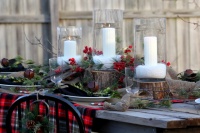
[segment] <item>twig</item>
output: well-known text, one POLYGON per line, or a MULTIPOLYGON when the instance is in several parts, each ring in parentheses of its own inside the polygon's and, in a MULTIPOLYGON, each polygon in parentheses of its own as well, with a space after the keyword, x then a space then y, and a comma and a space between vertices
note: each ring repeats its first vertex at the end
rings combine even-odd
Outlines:
MULTIPOLYGON (((35 38, 37 41, 37 43, 31 42, 28 38, 24 30, 25 39, 32 45, 37 45, 45 50, 49 53, 53 55, 54 56, 58 55, 57 54, 53 52, 43 44, 41 42, 41 37, 39 40, 39 38, 35 36, 35 38)), ((49 40, 48 41, 49 45, 50 44, 53 49, 54 47, 53 48, 52 45, 49 40)))
POLYGON ((187 2, 193 4, 195 5, 195 7, 200 8, 200 7, 196 1, 196 0, 191 1, 193 2, 187 2))
POLYGON ((185 22, 189 24, 192 24, 196 26, 194 29, 195 31, 200 25, 198 21, 196 22, 192 22, 184 20, 183 18, 178 15, 177 17, 184 21, 185 22))
MULTIPOLYGON (((34 38, 39 42, 37 43, 45 49, 45 50, 53 55, 56 55, 56 53, 54 53, 44 45, 41 43, 41 39, 40 39, 36 37, 34 38)), ((52 47, 51 43, 50 44, 52 47)))

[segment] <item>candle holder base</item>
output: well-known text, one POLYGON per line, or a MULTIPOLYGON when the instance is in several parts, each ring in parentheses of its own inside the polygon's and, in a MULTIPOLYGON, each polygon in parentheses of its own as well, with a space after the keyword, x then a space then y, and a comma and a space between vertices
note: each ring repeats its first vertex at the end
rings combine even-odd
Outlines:
POLYGON ((140 91, 143 92, 147 92, 149 95, 150 96, 155 100, 160 100, 166 98, 168 98, 170 93, 169 87, 167 83, 164 79, 158 79, 160 80, 154 79, 149 79, 151 80, 147 79, 149 80, 146 79, 146 81, 144 80, 136 80, 136 81, 139 85, 140 91))
POLYGON ((104 89, 113 85, 113 83, 114 83, 119 79, 120 75, 118 75, 116 71, 112 70, 93 70, 92 72, 93 78, 96 83, 98 83, 99 89, 104 89))

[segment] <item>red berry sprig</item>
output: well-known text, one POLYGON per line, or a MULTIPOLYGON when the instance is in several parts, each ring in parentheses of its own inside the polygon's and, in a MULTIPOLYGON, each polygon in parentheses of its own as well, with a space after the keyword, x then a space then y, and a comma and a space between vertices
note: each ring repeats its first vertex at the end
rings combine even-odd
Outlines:
POLYGON ((120 71, 124 70, 126 65, 125 62, 114 62, 114 64, 113 68, 116 70, 120 71))
POLYGON ((92 54, 92 48, 87 46, 86 45, 83 51, 83 53, 90 55, 92 54))
POLYGON ((76 60, 74 58, 70 58, 69 61, 69 63, 72 67, 72 71, 74 71, 78 73, 79 72, 83 72, 84 69, 77 65, 76 60))
POLYGON ((170 62, 166 62, 165 60, 160 61, 168 66, 172 65, 171 64, 170 62))
POLYGON ((69 64, 72 65, 76 65, 76 62, 74 58, 70 58, 69 60, 69 64))
POLYGON ((128 48, 127 47, 124 51, 125 54, 127 54, 132 52, 132 45, 129 45, 128 48))

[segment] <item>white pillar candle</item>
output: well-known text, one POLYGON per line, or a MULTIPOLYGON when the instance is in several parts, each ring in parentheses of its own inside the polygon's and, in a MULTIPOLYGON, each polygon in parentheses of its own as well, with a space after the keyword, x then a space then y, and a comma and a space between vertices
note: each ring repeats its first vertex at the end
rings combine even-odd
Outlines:
POLYGON ((153 36, 148 36, 150 37, 144 37, 144 64, 147 66, 157 65, 157 37, 153 36))
POLYGON ((106 57, 112 57, 116 56, 116 48, 115 33, 115 28, 102 28, 102 41, 103 51, 103 55, 106 57))
POLYGON ((71 58, 76 56, 76 41, 72 40, 66 40, 68 41, 64 41, 64 57, 70 57, 71 58))

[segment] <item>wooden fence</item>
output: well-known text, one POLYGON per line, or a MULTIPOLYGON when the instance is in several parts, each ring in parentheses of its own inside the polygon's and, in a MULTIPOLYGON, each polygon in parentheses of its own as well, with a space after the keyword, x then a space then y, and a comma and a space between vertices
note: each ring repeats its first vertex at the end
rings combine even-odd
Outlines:
POLYGON ((4 57, 11 58, 21 55, 25 59, 31 59, 40 64, 47 62, 52 55, 44 49, 47 48, 56 54, 56 26, 81 26, 83 30, 81 50, 85 46, 92 46, 93 42, 93 35, 92 30, 93 26, 92 15, 92 11, 96 9, 120 9, 124 10, 124 15, 122 36, 123 38, 122 47, 133 43, 133 32, 134 28, 133 19, 140 17, 167 17, 167 35, 166 51, 167 55, 166 60, 171 62, 171 64, 176 70, 180 72, 188 68, 199 70, 200 68, 200 32, 199 28, 200 22, 199 23, 200 11, 200 0, 0 0, 0 59, 4 57))

